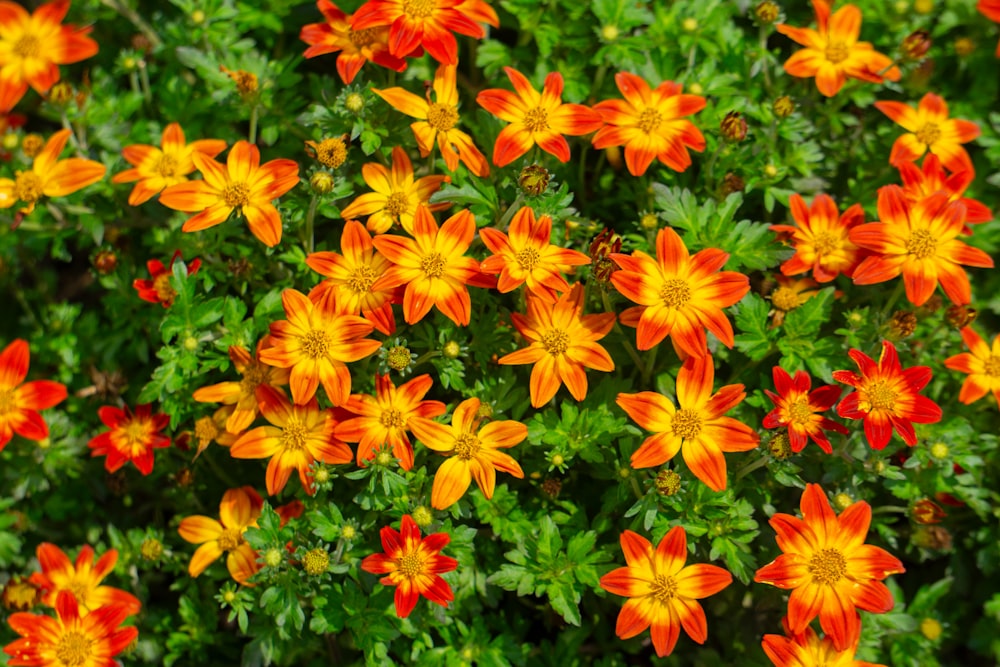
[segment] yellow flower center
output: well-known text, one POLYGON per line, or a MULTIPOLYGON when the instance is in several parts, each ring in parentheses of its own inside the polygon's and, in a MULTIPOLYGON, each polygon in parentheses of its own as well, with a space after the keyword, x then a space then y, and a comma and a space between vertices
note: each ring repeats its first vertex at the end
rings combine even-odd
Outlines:
POLYGON ((570 341, 570 337, 564 330, 558 329, 552 329, 542 334, 540 341, 545 350, 551 355, 556 356, 565 353, 569 346, 570 341))
POLYGON ((323 165, 332 169, 338 168, 345 162, 347 155, 347 148, 343 140, 336 138, 328 138, 321 141, 316 148, 316 159, 323 165))
POLYGON ((32 171, 18 171, 15 176, 14 194, 15 198, 26 203, 32 203, 38 201, 41 197, 43 188, 41 178, 32 171))
POLYGON ((446 264, 444 257, 439 252, 431 252, 423 257, 421 261, 421 268, 427 277, 434 278, 439 278, 444 275, 446 264))
POLYGON ((702 420, 700 415, 696 410, 682 409, 676 412, 672 421, 672 429, 674 434, 684 439, 689 439, 694 438, 699 434, 702 427, 702 420))
POLYGON ((270 379, 270 368, 263 364, 256 362, 252 362, 243 370, 240 386, 241 395, 246 396, 250 396, 254 395, 257 387, 270 379))
POLYGON ((651 585, 651 595, 659 602, 665 604, 669 603, 677 595, 678 585, 674 577, 663 575, 656 575, 651 585))
POLYGON ((149 433, 146 420, 132 419, 124 428, 120 429, 126 441, 128 447, 133 448, 137 447, 144 448, 148 445, 149 433))
POLYGON ((402 413, 398 410, 394 408, 389 408, 382 411, 379 420, 381 425, 387 428, 402 428, 405 423, 402 413))
POLYGON ((663 286, 660 291, 659 295, 665 305, 669 308, 679 308, 685 305, 691 298, 691 288, 686 280, 678 278, 673 278, 665 281, 663 286))
POLYGON ((800 306, 808 299, 791 288, 782 286, 775 290, 771 295, 771 300, 772 304, 776 309, 787 312, 800 306))
POLYGON ((377 277, 373 269, 367 265, 363 265, 356 268, 346 283, 350 289, 357 294, 365 294, 369 292, 372 285, 375 281, 377 277))
POLYGON ((409 198, 407 194, 403 192, 393 192, 387 199, 384 208, 384 212, 388 215, 398 220, 399 216, 408 210, 409 206, 409 198))
POLYGON ((464 432, 456 439, 454 449, 454 455, 460 459, 467 461, 475 458, 481 447, 480 441, 476 435, 470 432, 464 432))
POLYGON ((402 576, 408 579, 413 579, 425 573, 425 565, 423 560, 418 552, 405 553, 401 558, 397 559, 397 572, 402 576))
POLYGON ((172 286, 170 281, 172 273, 163 273, 153 279, 153 288, 156 293, 157 297, 160 301, 168 306, 172 304, 176 295, 176 291, 172 286))
POLYGON ((329 335, 326 331, 318 329, 313 329, 300 339, 302 353, 307 357, 314 359, 325 357, 327 356, 332 343, 329 335))
POLYGON ((250 188, 246 183, 240 182, 228 184, 223 191, 222 197, 226 205, 234 208, 241 207, 249 203, 250 188))
POLYGON ((815 579, 821 583, 829 585, 835 584, 846 574, 847 568, 846 560, 841 552, 834 548, 825 548, 815 553, 809 560, 808 569, 815 579))
POLYGON ((195 421, 194 434, 199 442, 199 446, 206 446, 220 434, 219 428, 211 417, 203 417, 195 421))
POLYGON ((939 126, 935 123, 927 123, 915 133, 917 140, 925 145, 930 146, 939 140, 941 133, 939 126))
POLYGON ((0 419, 17 409, 17 403, 14 388, 0 390, 0 419))
POLYGON ((841 245, 841 239, 836 235, 829 232, 822 232, 813 237, 813 244, 816 255, 828 254, 840 249, 841 245))
POLYGON ((541 132, 549 129, 548 118, 548 112, 543 108, 537 107, 528 111, 525 115, 522 122, 530 132, 541 132))
POLYGON ((309 430, 304 424, 293 418, 285 425, 280 438, 280 444, 285 451, 297 452, 306 448, 306 443, 309 430))
POLYGON ((637 125, 640 130, 647 134, 651 134, 657 130, 663 120, 662 114, 656 108, 646 108, 641 113, 638 120, 637 125))
POLYGON ((540 263, 540 254, 535 248, 525 248, 518 252, 515 257, 521 268, 526 271, 531 271, 540 263))
POLYGON ((892 411, 894 408, 897 393, 889 387, 889 383, 884 380, 878 380, 868 385, 863 391, 863 396, 860 397, 859 406, 864 411, 867 404, 867 412, 878 409, 892 411))
POLYGON ((849 50, 846 44, 839 42, 833 42, 828 44, 825 50, 825 56, 828 61, 835 64, 844 61, 849 56, 849 50))
POLYGON ((21 58, 34 58, 39 56, 42 50, 40 41, 34 34, 23 34, 14 44, 12 51, 17 56, 21 58))
POLYGON ((70 592, 77 601, 79 605, 83 606, 85 601, 90 593, 91 587, 85 582, 74 579, 65 584, 64 589, 70 592))
POLYGON ((427 18, 433 16, 436 3, 435 0, 403 0, 402 5, 402 9, 403 13, 415 18, 427 18))
POLYGON ((453 128, 458 123, 459 115, 454 106, 433 103, 429 106, 427 114, 427 121, 430 126, 439 131, 446 132, 453 128))
POLYGON ((934 236, 929 230, 923 229, 918 229, 913 232, 906 242, 906 248, 909 253, 920 259, 926 259, 936 254, 937 242, 934 236))
POLYGON ((232 528, 224 530, 217 540, 220 548, 225 551, 232 552, 245 542, 240 529, 232 528))
POLYGON ((55 656, 65 667, 76 667, 86 664, 93 656, 92 648, 93 640, 83 633, 74 630, 66 633, 60 637, 55 647, 55 656))
MULTIPOLYGON (((985 374, 991 377, 1000 377, 1000 356, 994 355, 990 355, 984 362, 984 374, 985 374)), ((0 395, 0 414, 3 414, 3 397, 1 392, 0 395)))
POLYGON ((811 422, 814 411, 809 402, 808 396, 800 394, 799 398, 792 402, 787 409, 790 421, 796 424, 805 426, 811 422))
POLYGON ((159 158, 153 170, 156 173, 165 178, 173 178, 177 176, 178 162, 174 155, 167 153, 163 153, 159 158))
POLYGON ((370 29, 358 30, 349 30, 348 37, 352 44, 359 49, 366 47, 376 41, 378 34, 378 30, 375 28, 368 28, 370 29))

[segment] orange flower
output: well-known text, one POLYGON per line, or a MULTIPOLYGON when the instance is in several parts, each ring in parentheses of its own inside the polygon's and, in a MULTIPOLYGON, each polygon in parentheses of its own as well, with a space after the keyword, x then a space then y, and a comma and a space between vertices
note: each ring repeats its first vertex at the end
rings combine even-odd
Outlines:
POLYGON ((490 25, 495 28, 499 28, 499 20, 498 16, 493 8, 483 0, 460 0, 455 9, 477 23, 484 23, 490 25))
POLYGON ((365 181, 374 192, 363 194, 342 210, 341 215, 344 219, 351 219, 368 214, 367 229, 376 234, 385 233, 396 223, 408 233, 413 234, 413 220, 418 207, 425 206, 432 211, 444 210, 450 207, 449 203, 430 204, 429 199, 449 177, 441 175, 431 175, 415 180, 411 161, 402 147, 393 147, 392 160, 391 172, 379 163, 368 163, 362 166, 362 174, 365 181))
POLYGON ((762 648, 775 667, 885 667, 869 662, 854 660, 857 645, 839 651, 829 637, 820 638, 808 625, 803 633, 789 637, 778 635, 764 635, 762 643, 762 648))
POLYGON ((743 384, 726 385, 713 395, 714 367, 711 356, 701 357, 692 356, 685 361, 676 378, 677 408, 669 399, 655 392, 642 392, 635 394, 620 393, 615 401, 640 427, 653 432, 631 456, 631 466, 636 469, 660 466, 680 452, 691 472, 714 491, 726 489, 726 463, 722 452, 740 452, 758 447, 759 437, 752 428, 732 418, 722 416, 746 397, 743 384))
POLYGON ((389 376, 376 374, 375 381, 376 396, 353 394, 343 408, 357 416, 341 421, 334 430, 336 437, 352 443, 358 443, 357 465, 374 458, 379 448, 386 443, 392 447, 393 456, 399 459, 401 468, 406 471, 412 469, 414 458, 413 447, 407 435, 408 421, 411 417, 432 418, 445 414, 446 405, 440 401, 422 400, 433 384, 431 377, 425 374, 412 379, 397 388, 392 382, 389 376))
POLYGON ((388 575, 380 580, 383 585, 396 586, 395 599, 396 614, 400 618, 406 618, 412 611, 421 595, 445 608, 454 598, 451 588, 440 575, 455 570, 458 564, 456 559, 440 554, 451 539, 447 533, 435 533, 421 539, 420 530, 409 514, 402 516, 400 532, 387 525, 381 529, 380 536, 384 553, 369 555, 363 559, 361 567, 365 572, 388 575))
POLYGON ((908 446, 915 446, 917 439, 912 423, 936 423, 942 419, 942 409, 929 398, 918 394, 932 379, 932 371, 927 365, 902 369, 895 346, 890 341, 883 341, 883 349, 878 363, 859 350, 853 348, 847 353, 859 367, 860 374, 845 370, 833 371, 833 379, 856 388, 837 405, 837 412, 842 417, 850 419, 863 419, 866 438, 874 449, 881 450, 889 443, 894 428, 908 446))
POLYGON ((838 216, 838 207, 830 195, 818 194, 808 208, 800 195, 792 194, 789 200, 791 214, 797 225, 771 225, 769 229, 790 238, 796 254, 781 265, 781 272, 788 277, 811 271, 814 279, 820 283, 832 281, 840 273, 851 276, 860 259, 858 247, 850 240, 849 233, 851 229, 864 223, 864 212, 860 204, 855 204, 838 216))
POLYGON ((920 101, 916 110, 904 103, 888 101, 875 102, 875 107, 909 132, 897 138, 893 145, 890 156, 890 164, 894 165, 915 160, 928 151, 940 157, 944 166, 953 171, 973 170, 971 159, 962 144, 968 143, 980 135, 979 127, 973 122, 960 119, 950 119, 947 105, 940 96, 927 92, 920 101))
POLYGON ((934 292, 939 282, 947 296, 956 304, 963 305, 971 302, 971 285, 962 265, 990 268, 995 264, 988 254, 957 239, 964 229, 966 209, 960 202, 950 202, 947 193, 939 192, 910 205, 899 186, 891 185, 879 189, 877 207, 880 221, 858 226, 850 231, 850 240, 857 245, 877 252, 859 264, 852 275, 855 284, 866 285, 884 282, 902 274, 908 299, 916 306, 923 305, 934 292))
POLYGON ((99 418, 110 430, 96 436, 88 442, 92 457, 106 455, 105 468, 110 473, 116 472, 128 462, 132 461, 143 475, 151 474, 154 463, 154 449, 170 447, 171 439, 160 432, 169 425, 170 417, 164 413, 152 414, 150 404, 137 405, 133 413, 127 405, 122 409, 112 406, 103 406, 98 411, 99 418))
POLYGON ((162 134, 160 148, 148 145, 138 144, 125 147, 122 152, 123 158, 135 167, 112 176, 112 183, 126 183, 138 181, 129 196, 128 203, 133 206, 137 206, 147 201, 166 187, 187 181, 186 176, 196 170, 192 155, 195 151, 211 159, 226 149, 226 141, 212 139, 198 140, 187 144, 181 127, 177 122, 167 125, 162 134))
POLYGON ((605 372, 614 371, 614 363, 607 351, 597 341, 605 337, 615 324, 614 313, 583 315, 584 297, 583 286, 578 283, 552 305, 530 293, 527 297, 527 314, 512 313, 511 318, 516 329, 529 343, 528 347, 503 356, 497 362, 505 365, 534 364, 530 380, 530 394, 533 407, 540 407, 552 399, 561 385, 565 384, 576 401, 585 400, 588 388, 585 367, 605 372))
POLYGON ((870 43, 858 41, 861 27, 862 15, 860 9, 852 4, 846 4, 830 16, 830 4, 824 0, 812 0, 817 22, 817 30, 793 27, 785 24, 777 24, 777 30, 805 48, 798 51, 785 62, 784 69, 790 75, 804 78, 815 77, 817 87, 822 94, 828 97, 835 95, 843 86, 847 77, 880 84, 884 78, 894 81, 900 80, 900 72, 890 58, 874 50, 870 43))
MULTIPOLYGON (((139 298, 145 301, 153 303, 160 303, 165 309, 172 305, 177 294, 171 283, 172 268, 177 259, 181 258, 181 250, 176 250, 171 259, 169 267, 165 267, 158 259, 147 260, 147 267, 152 279, 135 279, 132 286, 137 290, 139 298)), ((190 276, 197 273, 201 265, 201 260, 196 258, 186 265, 186 274, 190 276)))
POLYGON ((276 368, 261 361, 261 351, 267 343, 266 337, 258 341, 255 353, 252 357, 249 351, 239 346, 230 346, 227 352, 236 370, 243 378, 239 381, 228 381, 201 388, 194 391, 192 397, 195 401, 231 405, 234 409, 225 421, 225 430, 234 435, 248 429, 261 411, 256 396, 256 389, 261 386, 276 387, 289 384, 289 372, 287 368, 276 368))
POLYGON ((226 491, 221 501, 219 514, 221 521, 204 516, 192 516, 182 519, 177 531, 182 538, 190 543, 201 544, 192 557, 188 570, 192 577, 198 576, 225 552, 227 556, 226 565, 234 580, 243 585, 260 569, 255 551, 242 537, 248 527, 255 526, 262 510, 263 500, 250 485, 226 491))
POLYGON ((282 233, 280 214, 271 202, 291 190, 299 181, 298 166, 293 160, 275 159, 261 166, 259 148, 241 140, 234 145, 228 155, 226 167, 199 152, 192 152, 192 159, 205 180, 183 182, 166 188, 160 196, 160 202, 169 208, 181 211, 198 213, 187 220, 181 229, 186 232, 200 231, 222 223, 235 211, 245 217, 254 236, 270 248, 280 242, 282 233))
POLYGON ((811 377, 803 371, 796 371, 794 379, 781 366, 774 366, 772 375, 777 394, 765 389, 764 392, 776 406, 764 419, 763 426, 769 429, 787 426, 789 441, 793 452, 800 452, 811 438, 826 454, 832 454, 832 447, 824 431, 832 431, 845 435, 849 434, 849 430, 844 426, 825 417, 821 414, 832 408, 841 395, 842 389, 834 385, 826 385, 811 391, 811 377))
POLYGON ((483 273, 499 274, 498 290, 504 293, 512 291, 522 284, 526 284, 531 294, 548 303, 554 303, 558 297, 557 292, 567 292, 571 288, 560 273, 572 267, 589 264, 590 258, 580 252, 551 245, 551 216, 544 215, 536 219, 534 212, 530 207, 523 207, 515 213, 509 227, 509 235, 493 228, 484 228, 480 230, 481 241, 495 254, 481 262, 480 268, 483 273))
POLYGON ((802 278, 794 279, 781 274, 775 278, 777 285, 767 297, 771 302, 772 328, 782 325, 787 314, 803 305, 819 293, 817 282, 810 278, 802 278))
POLYGON ((311 46, 303 54, 306 59, 329 53, 340 52, 336 64, 338 73, 345 84, 350 84, 364 64, 369 61, 396 71, 403 71, 407 65, 406 61, 389 53, 389 28, 386 26, 364 30, 355 30, 351 28, 352 16, 346 14, 330 0, 317 0, 317 7, 324 17, 326 22, 310 24, 303 26, 300 33, 300 39, 311 46))
POLYGON ((30 86, 40 94, 45 94, 61 78, 58 65, 77 63, 98 53, 98 43, 87 36, 91 29, 61 24, 70 6, 70 0, 55 0, 39 7, 30 15, 19 2, 0 2, 0 113, 6 113, 14 107, 30 86))
MULTIPOLYGON (((1000 24, 1000 0, 980 0, 977 4, 977 10, 989 19, 1000 24)), ((1000 58, 1000 43, 998 43, 996 51, 996 57, 1000 58)))
POLYGON ((630 256, 614 252, 611 257, 621 269, 611 274, 611 282, 621 293, 641 306, 628 309, 621 314, 624 323, 637 321, 637 345, 640 350, 649 349, 670 335, 679 354, 701 356, 707 354, 705 327, 729 348, 734 345, 734 332, 722 309, 739 301, 749 290, 749 277, 737 272, 720 271, 730 256, 724 251, 712 248, 701 250, 692 257, 678 234, 672 228, 662 228, 656 238, 656 260, 643 252, 637 250, 630 256))
POLYGON ((600 586, 610 593, 630 598, 623 607, 617 619, 616 634, 620 639, 629 639, 650 628, 653 645, 659 658, 673 653, 682 626, 687 635, 701 645, 707 640, 707 624, 704 612, 697 600, 719 593, 732 582, 731 574, 718 566, 703 564, 685 566, 688 554, 685 529, 676 525, 661 540, 654 551, 650 541, 638 534, 628 530, 622 533, 620 541, 627 565, 605 574, 600 580, 600 586))
POLYGON ((1000 335, 995 336, 991 347, 970 327, 965 327, 960 332, 963 341, 970 352, 957 354, 945 360, 945 366, 950 369, 969 374, 963 383, 958 399, 963 403, 969 404, 979 400, 988 392, 992 392, 1000 407, 1000 335))
POLYGON ((683 117, 699 112, 706 106, 705 97, 681 94, 682 86, 670 81, 661 82, 653 91, 642 77, 629 73, 620 72, 614 77, 618 88, 625 99, 601 101, 593 107, 602 117, 604 124, 592 139, 596 149, 625 145, 625 161, 630 173, 635 177, 644 174, 655 157, 675 171, 683 172, 692 164, 687 148, 700 152, 706 147, 703 135, 693 123, 683 117))
POLYGON ((459 5, 463 4, 461 0, 368 0, 351 18, 351 28, 358 31, 389 25, 389 50, 391 55, 400 58, 415 55, 415 51, 422 47, 439 63, 453 65, 457 63, 457 42, 452 31, 478 39, 484 37, 484 31, 473 19, 458 9, 459 5))
POLYGON ((65 385, 54 381, 40 380, 24 383, 29 368, 30 358, 29 344, 23 339, 15 339, 0 352, 0 452, 16 433, 27 439, 38 441, 45 439, 49 434, 48 426, 38 411, 50 408, 65 400, 67 393, 65 385))
MULTIPOLYGON (((71 130, 60 130, 52 135, 41 150, 35 157, 30 171, 17 171, 14 180, 0 177, 0 208, 9 208, 19 201, 25 205, 18 212, 25 215, 31 213, 42 196, 57 197, 69 195, 102 179, 106 171, 106 167, 98 162, 81 158, 70 158, 62 160, 57 160, 71 134, 71 130)), ((2 16, 4 2, 0 3, 0 16, 2 16)))
MULTIPOLYGON (((923 161, 922 168, 918 168, 914 162, 902 162, 897 165, 903 185, 904 196, 913 204, 939 191, 945 191, 949 196, 949 201, 959 201, 967 208, 966 222, 970 224, 985 222, 991 220, 993 215, 989 208, 979 201, 962 196, 975 177, 974 172, 970 169, 959 171, 948 176, 943 167, 940 158, 933 154, 927 154, 923 161)), ((963 233, 970 234, 972 230, 966 227, 963 233)))
POLYGON ((293 400, 297 404, 303 404, 312 399, 320 382, 334 408, 344 404, 350 395, 351 376, 346 364, 363 358, 375 352, 382 344, 378 341, 364 338, 375 328, 373 324, 357 316, 342 314, 332 300, 315 305, 303 294, 293 289, 285 289, 282 294, 282 301, 287 319, 270 324, 270 346, 262 349, 258 355, 261 361, 272 366, 291 369, 289 379, 293 400))
POLYGON ((524 424, 512 420, 492 421, 480 428, 482 418, 477 414, 481 404, 479 398, 471 398, 459 403, 452 416, 452 426, 447 426, 415 415, 406 421, 412 433, 427 447, 448 457, 436 473, 432 489, 431 504, 436 509, 447 509, 463 496, 474 478, 486 499, 491 499, 495 488, 497 470, 508 473, 519 479, 524 476, 521 466, 509 455, 498 450, 515 446, 527 437, 528 429, 524 424))
POLYGON ((113 587, 100 585, 103 579, 113 571, 118 558, 118 552, 111 548, 94 563, 95 551, 88 545, 83 546, 74 564, 58 546, 50 543, 42 543, 37 548, 36 553, 42 571, 31 574, 30 581, 43 591, 42 603, 51 607, 55 606, 58 594, 63 591, 71 593, 85 614, 107 605, 114 605, 124 607, 128 615, 138 614, 142 604, 134 595, 113 587))
POLYGON ((501 131, 495 143, 493 161, 496 166, 503 167, 525 154, 535 145, 554 156, 564 163, 570 159, 570 148, 563 135, 579 136, 598 130, 602 123, 600 113, 584 105, 562 103, 563 77, 559 72, 547 74, 541 96, 532 86, 524 75, 510 67, 503 68, 513 85, 517 94, 501 89, 482 90, 477 97, 477 102, 489 112, 510 124, 501 131))
POLYGON ((800 504, 803 519, 777 512, 768 522, 776 532, 777 543, 783 554, 756 572, 754 581, 792 590, 788 605, 787 627, 794 636, 803 632, 818 614, 822 627, 839 652, 857 647, 861 624, 855 607, 874 613, 885 613, 894 607, 893 595, 881 581, 891 574, 905 572, 901 562, 881 548, 864 544, 871 522, 871 507, 864 501, 855 502, 845 509, 839 517, 834 513, 821 486, 808 483, 800 504))
POLYGON ((71 593, 64 591, 57 596, 55 603, 56 617, 21 612, 13 614, 8 618, 9 626, 22 637, 5 646, 3 650, 10 657, 9 666, 54 667, 78 666, 93 667, 114 667, 119 664, 115 657, 123 652, 139 635, 136 627, 120 627, 128 615, 127 608, 116 605, 106 605, 81 617, 77 602, 71 593))
POLYGON ((474 175, 483 178, 489 175, 490 169, 485 157, 476 146, 468 134, 455 128, 460 119, 456 83, 456 67, 452 65, 439 65, 432 86, 435 102, 422 98, 399 87, 383 90, 371 89, 389 104, 402 113, 418 119, 411 127, 422 157, 426 157, 431 153, 436 140, 449 171, 456 171, 460 159, 474 175))

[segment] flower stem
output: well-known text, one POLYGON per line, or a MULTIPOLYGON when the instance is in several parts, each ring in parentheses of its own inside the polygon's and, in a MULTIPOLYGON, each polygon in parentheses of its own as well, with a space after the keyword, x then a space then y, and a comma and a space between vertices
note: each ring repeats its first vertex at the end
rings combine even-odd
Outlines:
POLYGON ((312 194, 305 221, 306 245, 307 254, 314 253, 314 220, 318 205, 319 197, 312 194))
POLYGON ((523 193, 519 192, 517 196, 505 212, 501 219, 497 222, 497 228, 502 231, 506 231, 506 227, 515 213, 520 209, 524 201, 523 193))
POLYGON ((258 105, 254 104, 251 110, 249 122, 249 144, 256 144, 258 119, 258 105))
POLYGON ((748 463, 738 470, 734 477, 734 481, 740 479, 750 473, 764 466, 768 463, 769 459, 766 455, 761 455, 760 457, 748 463))

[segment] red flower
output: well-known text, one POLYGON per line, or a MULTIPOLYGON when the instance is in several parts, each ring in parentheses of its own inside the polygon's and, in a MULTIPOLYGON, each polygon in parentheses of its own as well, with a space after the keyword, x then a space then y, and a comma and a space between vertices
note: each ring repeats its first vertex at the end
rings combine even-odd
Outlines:
POLYGON ((479 39, 484 36, 484 31, 475 21, 458 8, 462 0, 368 0, 351 18, 351 30, 358 31, 389 25, 389 54, 401 58, 413 55, 421 46, 438 62, 451 65, 457 63, 457 43, 452 31, 479 39))
MULTIPOLYGON (((173 265, 181 255, 181 250, 176 250, 170 262, 169 267, 165 267, 158 259, 148 260, 147 267, 152 279, 135 279, 132 286, 137 290, 140 298, 148 302, 159 303, 165 308, 171 306, 176 296, 176 291, 171 284, 172 269, 173 265)), ((196 274, 200 268, 201 263, 200 259, 194 259, 186 267, 188 276, 196 274)))
POLYGON ((42 440, 48 436, 48 426, 37 411, 55 406, 66 398, 67 392, 65 385, 54 381, 40 380, 22 384, 26 378, 29 367, 30 356, 28 342, 22 339, 15 339, 0 354, 0 452, 16 433, 30 440, 42 440))
POLYGON ((134 413, 126 405, 123 410, 113 406, 103 406, 98 411, 99 418, 110 430, 92 438, 88 444, 92 457, 107 455, 105 466, 109 473, 115 472, 124 466, 127 462, 132 461, 144 476, 151 473, 154 465, 154 449, 168 447, 171 442, 170 438, 160 432, 169 425, 170 417, 164 413, 152 414, 150 404, 137 405, 134 413))
POLYGON ((846 427, 819 414, 831 409, 840 396, 843 389, 832 385, 822 386, 810 392, 811 380, 808 374, 800 370, 795 373, 794 380, 781 366, 774 366, 773 371, 773 378, 777 394, 767 390, 763 390, 776 406, 764 419, 763 424, 765 428, 787 427, 790 444, 793 452, 800 452, 811 438, 825 453, 832 453, 832 446, 823 431, 832 431, 846 435, 850 432, 846 427))
POLYGON ((95 550, 87 544, 82 548, 74 563, 56 544, 42 543, 37 548, 36 553, 42 571, 31 575, 30 581, 43 591, 42 603, 54 607, 60 591, 68 591, 75 597, 84 614, 108 605, 123 607, 129 615, 137 614, 141 608, 141 602, 133 595, 120 589, 100 584, 114 568, 118 558, 118 550, 110 549, 94 562, 95 550))
POLYGON ((326 22, 304 25, 300 33, 300 39, 310 45, 303 54, 306 59, 329 53, 340 52, 335 65, 344 84, 350 84, 364 64, 369 61, 396 71, 403 71, 407 65, 406 61, 389 53, 389 27, 382 27, 365 30, 356 30, 351 27, 352 16, 346 14, 330 0, 317 0, 317 7, 324 17, 326 22))
MULTIPOLYGON (((903 195, 913 204, 939 191, 945 191, 949 196, 949 202, 958 201, 966 206, 966 223, 971 224, 981 223, 991 220, 993 215, 989 208, 979 201, 962 196, 975 177, 973 169, 964 169, 949 176, 943 167, 940 158, 932 153, 925 157, 921 169, 912 162, 902 162, 897 165, 903 185, 903 195)), ((967 227, 963 230, 967 234, 971 233, 971 229, 967 227)))

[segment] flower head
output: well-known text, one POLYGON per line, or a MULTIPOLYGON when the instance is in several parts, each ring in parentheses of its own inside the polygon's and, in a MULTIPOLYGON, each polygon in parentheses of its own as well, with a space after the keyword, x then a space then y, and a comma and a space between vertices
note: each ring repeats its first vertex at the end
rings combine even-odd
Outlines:
POLYGON ((94 562, 95 550, 86 544, 73 563, 57 545, 42 542, 37 548, 36 553, 42 571, 32 574, 30 581, 42 590, 42 602, 51 607, 55 606, 58 594, 65 590, 73 595, 84 614, 108 605, 123 606, 129 615, 138 614, 142 604, 134 595, 113 587, 101 585, 102 580, 113 570, 118 558, 118 551, 110 549, 94 562))
POLYGON ((329 0, 317 0, 317 7, 326 21, 303 26, 300 33, 300 39, 310 45, 303 54, 306 59, 329 53, 339 52, 336 65, 339 76, 345 84, 350 84, 364 64, 370 61, 398 72, 404 70, 408 64, 403 58, 392 55, 389 51, 389 26, 384 26, 362 30, 356 30, 351 27, 352 15, 347 15, 335 4, 329 0))
MULTIPOLYGON (((69 195, 102 179, 106 171, 106 167, 98 162, 81 158, 57 160, 71 134, 71 130, 65 129, 53 134, 34 158, 31 170, 16 172, 14 179, 0 178, 0 208, 10 208, 20 201, 24 206, 18 211, 25 215, 31 213, 42 196, 59 197, 69 195)), ((3 5, 12 3, 0 3, 0 25, 2 25, 3 5)))
POLYGON ((959 399, 962 403, 969 404, 979 400, 988 392, 992 392, 1000 407, 1000 335, 996 336, 990 346, 970 327, 964 327, 960 332, 962 339, 969 351, 952 356, 945 360, 945 367, 968 374, 960 390, 959 399))
POLYGON ((973 122, 960 119, 951 119, 945 101, 935 93, 926 93, 919 103, 917 109, 901 102, 885 101, 876 102, 875 106, 891 119, 906 129, 908 133, 897 138, 893 145, 889 162, 894 165, 915 160, 927 151, 940 157, 944 166, 953 171, 972 170, 972 164, 968 154, 962 144, 968 143, 980 135, 979 127, 973 122))
MULTIPOLYGON (((948 175, 937 155, 927 154, 919 168, 912 162, 901 162, 896 165, 900 173, 904 196, 913 204, 939 191, 945 191, 949 196, 949 201, 960 201, 966 208, 966 223, 971 224, 985 222, 992 219, 993 215, 989 208, 979 201, 962 196, 975 177, 973 170, 967 169, 948 175)), ((963 231, 967 234, 972 232, 968 227, 963 231)))
MULTIPOLYGON (((177 294, 171 283, 173 273, 172 268, 174 264, 182 255, 179 249, 174 252, 168 267, 164 266, 162 262, 157 259, 147 260, 147 268, 150 274, 151 279, 135 279, 132 286, 137 290, 139 298, 145 301, 153 303, 159 303, 165 308, 171 307, 177 294)), ((201 260, 196 258, 186 265, 187 276, 191 276, 197 273, 201 265, 201 260)))
POLYGON ((38 411, 55 406, 67 397, 66 385, 53 381, 39 380, 25 383, 30 361, 29 344, 23 339, 15 339, 0 352, 0 452, 16 433, 28 439, 37 441, 45 439, 49 434, 48 426, 38 411))
POLYGON ((764 392, 776 406, 765 418, 762 425, 766 428, 787 427, 792 452, 800 452, 810 439, 829 455, 834 451, 824 431, 832 431, 845 435, 850 432, 846 427, 821 415, 833 407, 841 395, 842 389, 834 385, 826 385, 811 391, 811 377, 803 371, 796 371, 794 378, 779 366, 773 366, 773 377, 776 393, 766 390, 764 392))
POLYGON ((785 316, 790 312, 800 307, 819 293, 817 282, 810 278, 791 278, 784 275, 776 276, 777 284, 768 296, 772 307, 772 327, 781 326, 784 322, 785 316))
POLYGON ((243 536, 248 527, 256 526, 264 501, 250 485, 226 491, 220 505, 219 520, 204 516, 192 516, 182 519, 177 531, 182 538, 190 543, 200 545, 192 557, 188 570, 191 577, 196 577, 223 554, 227 553, 226 565, 234 580, 243 584, 260 569, 255 551, 245 540, 243 536))
POLYGON ((154 463, 154 449, 169 447, 172 439, 160 432, 169 425, 170 417, 164 413, 152 414, 150 404, 137 405, 134 412, 126 405, 123 409, 112 406, 103 406, 98 411, 99 418, 110 430, 96 436, 88 442, 92 457, 106 455, 105 467, 108 472, 114 473, 131 460, 143 475, 147 475, 152 471, 154 463))
POLYGON ((485 35, 482 27, 458 7, 463 4, 462 0, 368 0, 351 18, 351 29, 358 31, 389 25, 389 51, 392 56, 403 58, 413 55, 421 47, 440 63, 451 65, 457 64, 457 42, 452 31, 479 39, 485 35))
POLYGON ((861 258, 858 247, 849 239, 849 233, 852 228, 864 223, 864 211, 859 203, 850 207, 840 215, 836 204, 830 196, 823 194, 817 195, 808 208, 800 195, 793 193, 790 197, 790 211, 797 225, 770 225, 771 230, 790 238, 796 254, 781 265, 781 272, 788 277, 811 271, 814 279, 819 282, 829 282, 842 272, 850 277, 861 258))
POLYGON ((811 627, 807 626, 804 632, 790 637, 778 635, 764 635, 762 642, 762 648, 775 667, 885 667, 880 665, 853 659, 858 646, 854 646, 839 651, 829 637, 820 638, 811 627))

